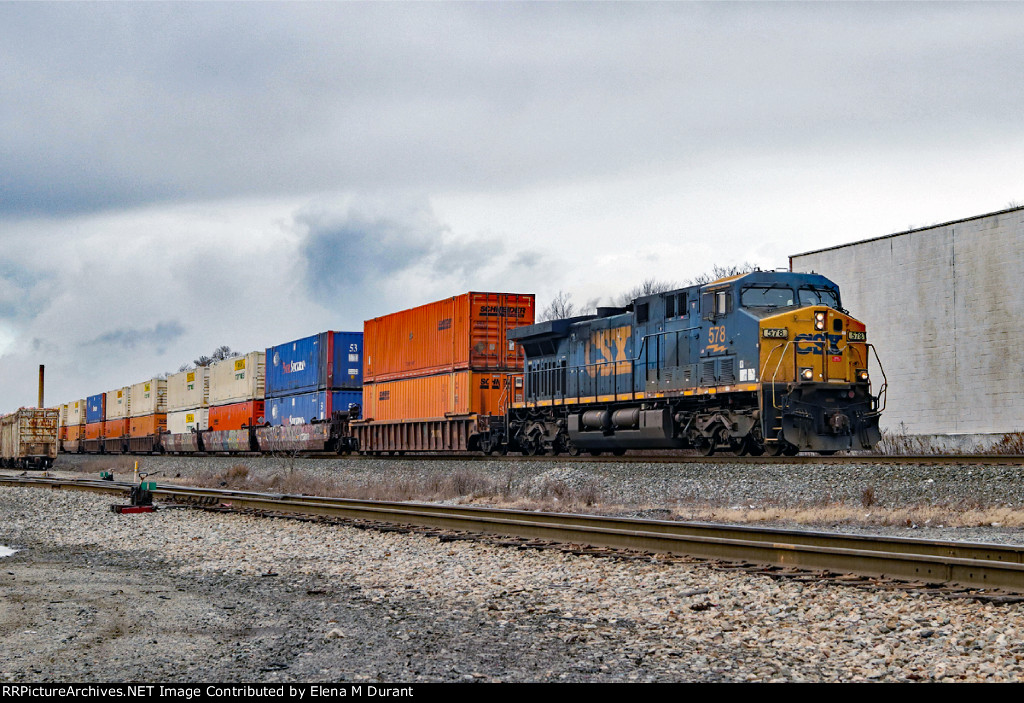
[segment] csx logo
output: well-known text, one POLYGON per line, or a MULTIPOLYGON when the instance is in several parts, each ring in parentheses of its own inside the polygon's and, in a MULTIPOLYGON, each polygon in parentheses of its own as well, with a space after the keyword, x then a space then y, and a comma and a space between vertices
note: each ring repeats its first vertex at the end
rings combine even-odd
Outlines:
POLYGON ((823 342, 828 341, 828 352, 831 354, 840 354, 841 352, 838 346, 838 342, 842 339, 842 335, 838 335, 821 333, 815 334, 800 334, 796 335, 795 340, 796 344, 795 349, 797 354, 807 354, 822 355, 824 346, 823 342), (813 344, 808 344, 802 345, 798 342, 813 342, 813 344))

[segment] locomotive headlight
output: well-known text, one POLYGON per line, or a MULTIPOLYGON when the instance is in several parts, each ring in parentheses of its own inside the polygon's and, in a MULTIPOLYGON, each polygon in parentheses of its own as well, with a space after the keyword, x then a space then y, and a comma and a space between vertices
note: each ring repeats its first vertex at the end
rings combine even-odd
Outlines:
POLYGON ((856 369, 855 373, 855 377, 858 382, 869 382, 869 377, 867 369, 856 369))
POLYGON ((816 312, 814 315, 814 326, 816 330, 824 330, 825 328, 826 316, 825 312, 816 312))
POLYGON ((805 381, 811 381, 813 378, 813 370, 810 368, 800 368, 800 378, 805 381))

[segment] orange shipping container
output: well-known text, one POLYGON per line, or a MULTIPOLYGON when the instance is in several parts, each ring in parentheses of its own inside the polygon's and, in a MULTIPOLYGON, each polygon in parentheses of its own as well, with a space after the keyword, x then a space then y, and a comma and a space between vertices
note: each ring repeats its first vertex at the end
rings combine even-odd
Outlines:
POLYGON ((466 370, 437 375, 368 383, 363 385, 363 418, 374 421, 407 421, 443 418, 453 416, 476 414, 485 415, 501 415, 514 398, 522 399, 522 373, 475 372, 466 370))
POLYGON ((129 418, 121 418, 123 419, 107 420, 103 423, 103 438, 116 438, 128 436, 129 430, 129 418))
POLYGON ((129 432, 131 437, 146 437, 156 435, 166 431, 167 421, 167 417, 166 413, 158 413, 154 414, 131 418, 129 432))
POLYGON ((245 402, 209 407, 209 429, 219 431, 238 430, 248 426, 263 424, 265 400, 254 400, 245 402))
MULTIPOLYGON (((83 438, 85 426, 83 425, 71 425, 66 428, 67 434, 65 438, 68 441, 76 441, 83 438)), ((94 424, 100 424, 99 422, 94 424)))
POLYGON ((534 323, 534 295, 528 294, 471 292, 425 305, 365 321, 364 326, 364 383, 449 372, 462 369, 483 370, 521 370, 524 363, 515 345, 507 340, 506 331, 534 323))
POLYGON ((95 439, 103 437, 104 422, 97 422, 93 423, 89 423, 85 425, 85 439, 95 439))

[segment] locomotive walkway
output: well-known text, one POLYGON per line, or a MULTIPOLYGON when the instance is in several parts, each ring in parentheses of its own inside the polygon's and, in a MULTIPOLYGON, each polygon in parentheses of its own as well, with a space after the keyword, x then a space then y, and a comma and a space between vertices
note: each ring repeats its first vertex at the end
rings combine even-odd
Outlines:
MULTIPOLYGON (((169 485, 164 483, 152 492, 161 501, 225 510, 252 511, 275 515, 301 515, 453 531, 446 539, 465 538, 469 534, 501 535, 521 539, 648 553, 683 555, 707 560, 764 565, 788 572, 825 572, 913 582, 918 587, 955 586, 1001 592, 1024 593, 1024 547, 773 529, 743 526, 635 519, 419 503, 402 503, 260 493, 169 485)), ((0 485, 95 491, 125 495, 133 484, 110 481, 1 476, 0 485)))

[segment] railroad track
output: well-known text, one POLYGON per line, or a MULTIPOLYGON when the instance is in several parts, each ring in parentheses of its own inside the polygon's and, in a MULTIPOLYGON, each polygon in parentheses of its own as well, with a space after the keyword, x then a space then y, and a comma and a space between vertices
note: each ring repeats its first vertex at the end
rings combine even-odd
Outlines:
MULTIPOLYGON (((792 465, 866 464, 889 465, 913 464, 924 465, 983 465, 1024 466, 1024 455, 1000 455, 982 454, 960 455, 888 455, 862 454, 823 456, 806 454, 789 457, 759 457, 718 454, 710 457, 686 454, 628 454, 621 456, 602 455, 598 456, 540 455, 525 457, 517 455, 447 454, 432 454, 412 453, 401 455, 341 455, 331 452, 307 452, 283 455, 253 453, 230 454, 190 454, 182 458, 265 458, 269 460, 294 459, 428 461, 462 461, 479 462, 515 460, 520 461, 597 463, 711 464, 792 465)), ((66 456, 113 459, 121 456, 142 459, 148 456, 161 456, 172 459, 175 455, 75 455, 66 456)))
MULTIPOLYGON (((304 515, 503 536, 621 550, 682 555, 710 560, 763 565, 797 571, 854 574, 876 578, 908 581, 921 586, 953 585, 990 592, 1024 593, 1024 546, 997 545, 802 531, 731 525, 622 518, 418 503, 402 503, 260 493, 164 484, 152 491, 158 499, 209 508, 258 511, 262 513, 304 515)), ((123 482, 0 475, 0 485, 45 487, 126 494, 133 484, 123 482)))

